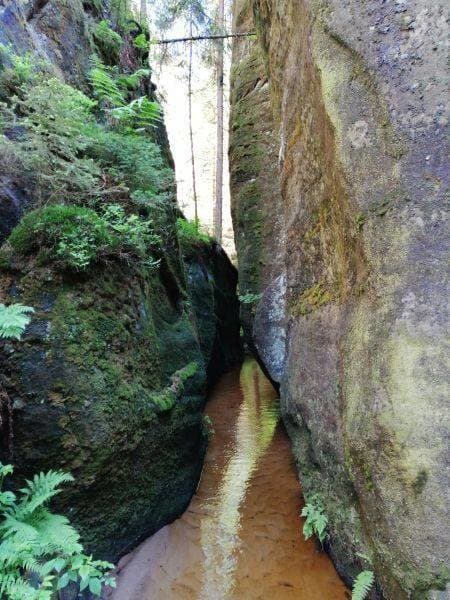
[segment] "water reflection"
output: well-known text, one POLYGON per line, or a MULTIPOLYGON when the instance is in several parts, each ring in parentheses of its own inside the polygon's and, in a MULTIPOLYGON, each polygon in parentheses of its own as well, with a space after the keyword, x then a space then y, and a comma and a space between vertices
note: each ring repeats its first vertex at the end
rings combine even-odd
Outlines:
POLYGON ((243 399, 237 420, 235 438, 231 454, 216 495, 205 502, 204 509, 209 516, 201 522, 201 543, 205 557, 203 583, 200 598, 206 600, 216 597, 227 600, 234 586, 234 573, 236 569, 240 542, 241 513, 240 509, 245 497, 248 485, 260 459, 265 453, 273 437, 279 417, 279 410, 275 392, 254 360, 247 360, 242 367, 240 375, 240 385, 243 399))
POLYGON ((305 541, 301 533, 301 497, 289 441, 279 420, 277 395, 254 360, 245 361, 241 370, 226 374, 217 385, 207 405, 206 412, 212 420, 215 433, 210 441, 200 485, 188 508, 181 517, 155 534, 119 563, 118 588, 112 594, 112 600, 346 600, 345 589, 326 554, 317 552, 313 540, 305 541))

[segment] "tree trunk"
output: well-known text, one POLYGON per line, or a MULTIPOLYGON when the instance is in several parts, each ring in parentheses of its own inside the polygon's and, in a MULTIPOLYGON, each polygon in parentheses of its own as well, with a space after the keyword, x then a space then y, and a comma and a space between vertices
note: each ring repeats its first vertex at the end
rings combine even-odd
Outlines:
POLYGON ((148 15, 147 0, 141 0, 140 3, 140 20, 142 25, 146 27, 148 27, 148 15))
MULTIPOLYGON (((222 243, 222 214, 223 192, 223 155, 224 133, 224 43, 223 39, 219 39, 216 43, 217 47, 216 67, 217 87, 217 99, 216 103, 217 117, 217 138, 216 161, 215 188, 214 223, 214 233, 218 242, 222 243)), ((224 0, 219 0, 218 9, 218 30, 221 35, 224 30, 224 0)))
MULTIPOLYGON (((192 177, 192 185, 194 205, 195 215, 195 221, 198 222, 198 200, 196 186, 195 158, 194 149, 192 114, 192 73, 193 51, 193 43, 191 39, 189 46, 189 54, 188 77, 188 110, 189 132, 191 159, 192 177)), ((190 19, 190 37, 192 37, 193 31, 192 13, 190 19)))

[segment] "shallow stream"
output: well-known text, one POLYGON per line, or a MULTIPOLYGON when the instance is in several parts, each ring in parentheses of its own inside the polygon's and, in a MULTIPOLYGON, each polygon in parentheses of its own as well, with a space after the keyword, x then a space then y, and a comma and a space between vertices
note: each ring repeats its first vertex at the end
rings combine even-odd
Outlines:
POLYGON ((111 600, 285 600, 339 600, 347 598, 346 589, 326 554, 317 550, 313 540, 304 541, 301 531, 301 496, 288 438, 280 421, 277 394, 254 360, 247 360, 241 368, 224 376, 215 388, 207 405, 206 414, 211 418, 213 430, 199 487, 188 508, 178 520, 160 530, 120 562, 116 589, 111 600))

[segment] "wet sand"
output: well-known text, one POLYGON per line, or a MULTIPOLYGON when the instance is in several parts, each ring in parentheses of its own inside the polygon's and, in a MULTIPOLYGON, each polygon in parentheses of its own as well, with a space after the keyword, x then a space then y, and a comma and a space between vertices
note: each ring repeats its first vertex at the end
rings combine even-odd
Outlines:
POLYGON ((347 598, 346 589, 326 554, 317 551, 314 540, 305 542, 302 535, 301 496, 288 438, 279 420, 277 394, 254 361, 248 359, 241 369, 225 375, 217 385, 208 403, 206 412, 212 420, 214 433, 211 439, 199 488, 185 513, 176 521, 160 530, 119 563, 116 591, 108 597, 112 600, 282 600, 287 599, 308 600, 343 600, 347 598))

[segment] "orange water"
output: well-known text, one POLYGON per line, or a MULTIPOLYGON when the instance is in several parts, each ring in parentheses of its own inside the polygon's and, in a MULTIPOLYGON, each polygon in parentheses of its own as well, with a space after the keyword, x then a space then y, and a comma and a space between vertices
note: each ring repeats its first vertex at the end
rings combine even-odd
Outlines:
POLYGON ((207 453, 203 474, 198 490, 185 513, 177 520, 159 531, 120 562, 116 589, 111 600, 266 600, 339 600, 347 598, 346 590, 326 554, 317 551, 314 541, 304 541, 302 533, 300 489, 287 437, 280 422, 277 395, 255 361, 247 360, 241 369, 224 376, 214 390, 206 411, 212 421, 214 430, 207 453))

